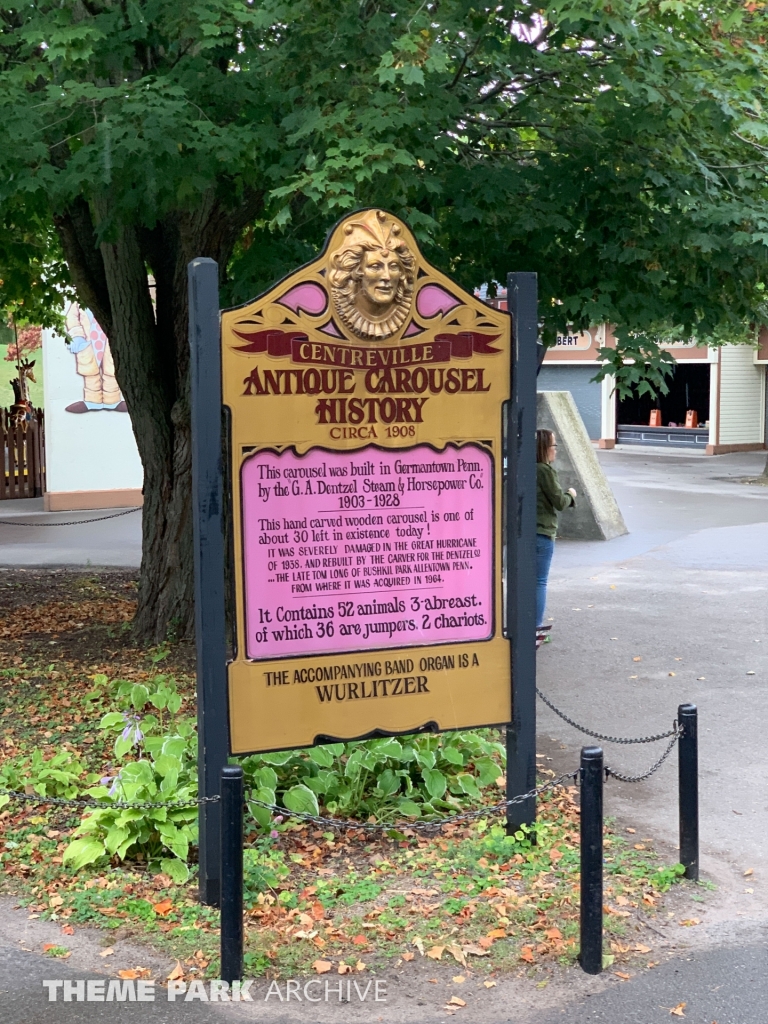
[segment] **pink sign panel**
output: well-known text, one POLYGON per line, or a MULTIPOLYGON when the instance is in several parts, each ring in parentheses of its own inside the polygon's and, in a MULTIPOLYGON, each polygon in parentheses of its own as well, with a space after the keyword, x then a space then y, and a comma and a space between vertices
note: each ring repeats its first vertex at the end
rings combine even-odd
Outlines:
POLYGON ((247 459, 241 469, 247 658, 260 659, 485 640, 493 634, 493 464, 490 455, 478 445, 469 444, 436 451, 427 444, 393 451, 370 446, 350 453, 314 449, 302 457, 293 452, 259 451, 247 459))

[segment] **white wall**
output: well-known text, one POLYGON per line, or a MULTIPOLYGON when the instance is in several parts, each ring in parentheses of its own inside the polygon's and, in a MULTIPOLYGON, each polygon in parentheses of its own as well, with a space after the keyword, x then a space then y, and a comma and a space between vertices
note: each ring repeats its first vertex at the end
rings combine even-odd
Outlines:
POLYGON ((67 406, 83 400, 83 379, 76 371, 76 362, 63 337, 47 329, 43 335, 47 491, 54 492, 92 491, 138 489, 142 487, 143 473, 128 413, 109 410, 98 410, 79 414, 65 411, 67 406))
POLYGON ((754 363, 754 350, 748 345, 723 346, 720 351, 719 418, 719 444, 763 443, 764 439, 765 409, 765 367, 754 363))

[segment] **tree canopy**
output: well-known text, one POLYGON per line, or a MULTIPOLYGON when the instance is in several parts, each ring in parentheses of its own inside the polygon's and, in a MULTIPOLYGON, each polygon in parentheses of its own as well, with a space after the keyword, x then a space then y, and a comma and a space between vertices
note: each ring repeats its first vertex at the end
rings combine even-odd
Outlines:
POLYGON ((354 206, 382 205, 410 222, 431 260, 468 287, 499 280, 515 268, 538 272, 544 338, 565 327, 608 321, 620 326, 620 348, 609 368, 622 373, 627 354, 661 374, 656 338, 663 331, 738 341, 762 318, 768 257, 765 5, 755 0, 516 0, 488 5, 463 0, 289 0, 25 0, 0 2, 0 305, 55 317, 56 292, 67 281, 99 318, 111 342, 145 470, 144 557, 138 626, 147 636, 191 628, 188 383, 185 263, 198 254, 219 260, 224 303, 244 302, 316 252, 333 220, 354 206), (157 282, 153 302, 146 275, 157 282))

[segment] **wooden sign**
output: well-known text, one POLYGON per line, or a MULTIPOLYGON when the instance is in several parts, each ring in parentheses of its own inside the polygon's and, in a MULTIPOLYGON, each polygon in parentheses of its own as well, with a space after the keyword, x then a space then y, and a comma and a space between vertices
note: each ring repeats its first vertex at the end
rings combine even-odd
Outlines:
POLYGON ((503 404, 510 396, 510 317, 465 292, 424 260, 407 226, 381 210, 362 210, 347 217, 335 227, 322 254, 258 299, 221 315, 222 401, 229 412, 234 552, 236 652, 228 667, 231 753, 257 752, 429 728, 443 730, 509 722, 511 714, 510 649, 503 631, 503 404))

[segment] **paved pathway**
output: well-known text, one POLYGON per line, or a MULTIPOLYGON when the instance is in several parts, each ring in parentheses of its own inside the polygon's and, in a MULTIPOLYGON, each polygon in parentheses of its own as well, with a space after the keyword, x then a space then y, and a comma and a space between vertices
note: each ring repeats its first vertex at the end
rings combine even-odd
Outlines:
POLYGON ((114 509, 73 512, 43 512, 43 498, 11 500, 0 502, 0 566, 40 567, 45 566, 139 566, 141 559, 141 511, 137 509, 123 516, 113 517, 120 509, 114 509), (84 522, 109 516, 102 522, 84 522), (72 521, 81 525, 55 525, 72 521))

